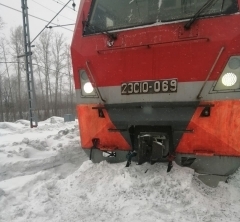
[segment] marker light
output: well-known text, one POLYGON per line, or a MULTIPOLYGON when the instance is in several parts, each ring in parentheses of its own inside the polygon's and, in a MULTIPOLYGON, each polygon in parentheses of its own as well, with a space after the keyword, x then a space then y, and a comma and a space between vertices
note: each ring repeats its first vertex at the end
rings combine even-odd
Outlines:
POLYGON ((90 82, 86 82, 88 83, 85 83, 83 88, 85 93, 89 94, 93 92, 93 89, 94 91, 92 84, 90 82))
POLYGON ((229 68, 234 70, 239 68, 240 66, 240 59, 236 57, 232 57, 229 61, 228 64, 229 68))
POLYGON ((227 73, 223 75, 222 80, 223 85, 229 87, 233 86, 237 81, 237 77, 234 73, 230 72, 231 73, 227 73))
POLYGON ((84 70, 83 72, 82 70, 81 75, 82 80, 88 80, 88 77, 86 72, 84 70))

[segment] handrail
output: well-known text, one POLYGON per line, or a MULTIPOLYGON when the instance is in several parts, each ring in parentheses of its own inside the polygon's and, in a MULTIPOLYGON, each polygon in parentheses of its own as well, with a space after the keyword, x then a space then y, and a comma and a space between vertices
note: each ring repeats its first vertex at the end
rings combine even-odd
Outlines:
POLYGON ((86 62, 86 66, 88 70, 92 80, 94 84, 94 86, 96 89, 98 95, 102 101, 102 102, 106 103, 106 100, 104 100, 96 84, 96 82, 94 78, 90 69, 89 64, 91 62, 87 61, 86 62))
POLYGON ((209 73, 204 82, 203 85, 200 90, 197 96, 197 99, 201 99, 201 97, 202 99, 201 94, 206 84, 212 73, 212 72, 216 65, 224 49, 224 47, 222 47, 219 52, 217 57, 210 71, 209 72, 209 73))

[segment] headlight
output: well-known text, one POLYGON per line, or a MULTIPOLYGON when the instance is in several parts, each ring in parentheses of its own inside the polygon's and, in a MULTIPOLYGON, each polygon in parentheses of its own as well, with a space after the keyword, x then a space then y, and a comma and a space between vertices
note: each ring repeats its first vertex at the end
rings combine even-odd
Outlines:
POLYGON ((220 91, 229 92, 233 91, 240 90, 240 56, 231 56, 228 61, 222 73, 215 86, 214 87, 213 91, 220 91))
POLYGON ((94 88, 91 82, 90 81, 86 71, 82 69, 82 70, 79 71, 80 78, 81 84, 81 91, 82 97, 98 97, 94 88))
POLYGON ((86 82, 88 83, 85 83, 83 88, 85 92, 85 93, 89 94, 93 92, 93 89, 94 91, 92 84, 90 82, 86 82))
POLYGON ((234 85, 235 83, 236 85, 237 80, 237 76, 233 73, 227 73, 223 75, 222 80, 223 85, 229 87, 234 85))

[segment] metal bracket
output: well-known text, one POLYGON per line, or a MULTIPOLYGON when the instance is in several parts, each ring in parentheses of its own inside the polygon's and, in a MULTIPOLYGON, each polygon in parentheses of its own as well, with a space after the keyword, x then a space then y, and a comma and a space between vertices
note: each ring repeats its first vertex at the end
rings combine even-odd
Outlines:
POLYGON ((190 129, 174 129, 173 132, 177 132, 190 133, 194 133, 194 130, 190 129))
POLYGON ((107 130, 110 132, 125 132, 129 130, 125 129, 111 129, 111 128, 107 130))
POLYGON ((93 145, 90 151, 90 157, 89 158, 91 161, 92 157, 92 153, 93 149, 98 149, 97 146, 99 145, 100 141, 100 139, 98 138, 93 138, 92 141, 93 145))
POLYGON ((170 172, 173 166, 172 162, 173 162, 176 157, 177 156, 173 153, 172 153, 168 155, 168 165, 167 172, 170 172))
POLYGON ((103 109, 106 109, 103 107, 92 107, 92 109, 97 109, 98 110, 98 114, 100 118, 105 118, 105 116, 103 112, 103 109))
POLYGON ((137 156, 137 153, 134 149, 133 151, 129 151, 129 152, 126 157, 127 158, 127 162, 126 167, 129 167, 131 163, 133 157, 137 156))
POLYGON ((105 157, 108 157, 106 158, 116 157, 116 152, 110 151, 112 152, 106 151, 104 151, 102 152, 109 155, 105 157))
POLYGON ((200 117, 209 117, 211 113, 211 107, 210 106, 206 106, 202 111, 200 115, 200 117))

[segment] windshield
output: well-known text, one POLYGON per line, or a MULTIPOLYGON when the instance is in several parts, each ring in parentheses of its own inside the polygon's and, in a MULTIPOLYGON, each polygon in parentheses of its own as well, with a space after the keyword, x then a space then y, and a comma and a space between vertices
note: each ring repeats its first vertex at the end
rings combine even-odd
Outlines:
MULTIPOLYGON (((127 28, 145 25, 152 24, 160 22, 168 22, 190 18, 209 0, 93 0, 91 11, 89 15, 88 21, 85 27, 84 34, 90 34, 127 28)), ((234 13, 238 11, 238 7, 237 0, 216 0, 210 7, 202 12, 199 17, 234 13)))

